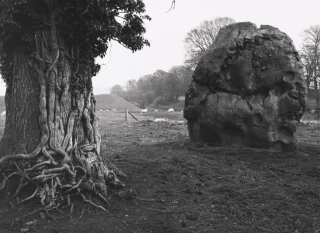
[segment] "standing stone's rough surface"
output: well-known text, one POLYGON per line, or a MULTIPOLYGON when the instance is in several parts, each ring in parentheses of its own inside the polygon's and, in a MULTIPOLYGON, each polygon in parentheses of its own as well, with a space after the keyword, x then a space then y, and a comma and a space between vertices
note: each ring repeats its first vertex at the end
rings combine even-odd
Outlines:
POLYGON ((258 148, 268 148, 280 151, 293 151, 297 145, 294 135, 299 121, 305 111, 306 103, 306 87, 303 77, 302 66, 299 60, 299 56, 290 38, 278 29, 271 26, 262 25, 259 29, 253 24, 249 22, 230 24, 221 29, 215 41, 209 48, 200 60, 193 74, 193 80, 186 93, 184 116, 188 121, 189 134, 192 142, 219 142, 223 144, 235 144, 258 148))

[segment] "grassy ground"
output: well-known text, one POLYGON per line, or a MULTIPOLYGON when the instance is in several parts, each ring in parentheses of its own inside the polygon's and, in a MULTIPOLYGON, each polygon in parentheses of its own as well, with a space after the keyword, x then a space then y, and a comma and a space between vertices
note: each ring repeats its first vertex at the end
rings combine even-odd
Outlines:
POLYGON ((5 107, 5 100, 4 102, 5 98, 4 96, 0 96, 0 113, 1 113, 6 110, 5 107))
MULTIPOLYGON (((0 207, 0 232, 19 232, 29 220, 37 219, 37 225, 29 227, 29 232, 88 232, 137 233, 152 232, 156 233, 169 232, 244 232, 320 232, 320 168, 319 127, 311 124, 304 124, 298 129, 299 149, 294 153, 286 154, 235 146, 222 147, 190 146, 186 128, 181 113, 160 113, 135 114, 139 122, 131 118, 125 123, 123 113, 99 113, 103 153, 129 176, 123 180, 137 197, 111 198, 107 214, 80 203, 76 205, 72 214, 69 209, 63 209, 63 213, 54 213, 60 223, 56 223, 49 219, 42 219, 37 215, 26 218, 10 227, 13 219, 26 213, 37 207, 31 203, 26 206, 16 206, 12 209, 9 205, 3 203, 0 207), (166 117, 171 120, 156 123, 152 120, 166 117)), ((0 120, 0 128, 4 122, 0 120)))

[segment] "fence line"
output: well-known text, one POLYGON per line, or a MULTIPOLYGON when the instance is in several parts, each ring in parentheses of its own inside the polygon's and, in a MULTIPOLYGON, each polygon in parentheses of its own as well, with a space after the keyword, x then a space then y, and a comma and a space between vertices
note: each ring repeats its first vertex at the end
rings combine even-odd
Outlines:
POLYGON ((136 121, 139 121, 133 114, 128 111, 128 108, 126 108, 125 113, 125 121, 129 120, 128 119, 128 114, 132 116, 136 121))

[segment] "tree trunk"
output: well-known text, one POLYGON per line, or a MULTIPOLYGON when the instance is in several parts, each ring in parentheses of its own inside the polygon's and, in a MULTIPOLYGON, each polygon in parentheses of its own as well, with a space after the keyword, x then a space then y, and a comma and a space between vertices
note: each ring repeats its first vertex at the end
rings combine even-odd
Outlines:
POLYGON ((319 89, 318 86, 317 78, 315 76, 314 79, 314 87, 316 94, 315 98, 316 96, 317 115, 319 116, 320 102, 319 90, 317 89, 319 89))
MULTIPOLYGON (((13 67, 13 76, 7 88, 6 97, 6 108, 7 112, 5 130, 0 146, 0 192, 6 190, 6 195, 10 185, 15 183, 10 181, 14 178, 19 181, 14 188, 13 197, 18 197, 23 187, 32 186, 34 190, 31 195, 17 202, 22 203, 37 197, 46 211, 61 205, 70 203, 69 195, 73 192, 79 195, 86 201, 101 209, 105 208, 95 204, 85 196, 92 193, 106 203, 108 194, 106 190, 110 187, 124 187, 123 183, 117 179, 117 175, 124 175, 100 153, 100 146, 101 140, 98 127, 98 119, 95 114, 95 102, 92 91, 91 74, 90 66, 85 62, 74 64, 74 59, 72 59, 73 47, 65 44, 58 36, 54 25, 47 31, 40 31, 36 36, 37 40, 34 54, 25 53, 22 48, 17 48, 12 57, 13 67)), ((79 48, 77 54, 82 53, 79 48)))
POLYGON ((0 158, 7 154, 29 153, 35 149, 39 143, 41 137, 41 133, 39 125, 39 117, 40 113, 39 104, 39 98, 40 90, 39 85, 36 81, 34 72, 28 65, 25 56, 19 51, 17 51, 13 58, 14 62, 13 70, 15 70, 13 77, 12 84, 7 87, 5 99, 6 107, 6 115, 5 130, 0 145, 0 158))

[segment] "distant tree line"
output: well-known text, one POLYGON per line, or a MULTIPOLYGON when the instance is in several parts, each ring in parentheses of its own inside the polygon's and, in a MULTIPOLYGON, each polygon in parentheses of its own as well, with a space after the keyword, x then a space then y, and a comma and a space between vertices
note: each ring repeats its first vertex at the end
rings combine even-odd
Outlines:
POLYGON ((188 86, 191 81, 193 71, 201 57, 208 48, 214 41, 220 29, 227 25, 235 22, 234 19, 226 17, 219 17, 204 21, 197 27, 190 30, 186 35, 184 40, 186 52, 185 66, 174 66, 167 72, 162 70, 158 70, 151 74, 146 75, 137 80, 133 79, 128 81, 126 87, 122 87, 118 84, 112 87, 110 93, 119 95, 129 101, 138 103, 142 105, 150 105, 157 106, 161 104, 170 103, 177 101, 179 96, 184 96, 188 86))
MULTIPOLYGON (((227 17, 218 17, 210 20, 203 21, 199 26, 190 30, 186 35, 184 40, 186 52, 185 57, 184 66, 174 66, 167 72, 162 70, 158 70, 151 74, 146 75, 137 80, 133 79, 129 80, 125 88, 121 87, 120 85, 116 85, 111 89, 111 93, 119 95, 129 101, 138 103, 144 105, 157 105, 176 101, 179 96, 183 96, 192 78, 192 73, 201 57, 204 53, 214 41, 220 29, 223 27, 236 22, 234 19, 227 17)), ((320 106, 320 25, 314 25, 303 31, 303 43, 299 51, 301 59, 303 65, 304 75, 306 81, 309 97, 316 100, 318 109, 320 106)))
POLYGON ((139 80, 132 79, 128 81, 126 87, 124 88, 119 85, 118 84, 112 87, 110 93, 112 94, 116 94, 131 102, 135 102, 141 105, 148 105, 157 106, 161 104, 169 103, 177 101, 179 96, 184 96, 187 88, 191 81, 192 77, 192 69, 186 66, 174 66, 167 72, 162 70, 158 70, 151 74, 146 75, 138 79, 139 80))

